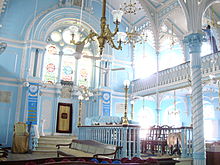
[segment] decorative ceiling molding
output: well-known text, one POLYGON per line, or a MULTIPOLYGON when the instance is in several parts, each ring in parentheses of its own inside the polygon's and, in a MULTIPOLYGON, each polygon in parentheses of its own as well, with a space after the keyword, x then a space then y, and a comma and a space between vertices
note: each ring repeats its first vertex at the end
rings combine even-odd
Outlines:
POLYGON ((174 1, 171 3, 168 4, 170 5, 166 5, 168 6, 162 8, 162 9, 158 11, 158 16, 160 20, 160 23, 163 19, 167 18, 174 9, 180 6, 178 2, 179 1, 174 1))

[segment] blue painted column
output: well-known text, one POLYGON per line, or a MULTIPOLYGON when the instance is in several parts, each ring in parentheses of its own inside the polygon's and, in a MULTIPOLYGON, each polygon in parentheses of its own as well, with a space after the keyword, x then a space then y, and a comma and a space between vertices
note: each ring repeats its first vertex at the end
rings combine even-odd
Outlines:
POLYGON ((206 156, 204 138, 204 133, 203 108, 203 104, 202 87, 202 83, 201 62, 201 55, 200 57, 202 41, 203 42, 204 40, 205 42, 204 35, 200 33, 192 33, 184 38, 184 43, 189 47, 190 55, 191 63, 190 61, 191 73, 191 78, 192 98, 192 114, 193 120, 192 118, 193 128, 193 165, 205 165, 206 163, 206 156))

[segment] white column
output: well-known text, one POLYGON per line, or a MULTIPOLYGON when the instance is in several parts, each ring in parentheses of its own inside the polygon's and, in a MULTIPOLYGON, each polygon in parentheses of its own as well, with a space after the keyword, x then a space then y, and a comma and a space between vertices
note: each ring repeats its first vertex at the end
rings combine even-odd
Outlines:
POLYGON ((193 165, 205 165, 206 163, 206 154, 205 149, 204 134, 203 107, 203 101, 202 90, 202 86, 201 59, 201 55, 200 57, 202 41, 203 43, 204 39, 204 38, 203 34, 197 33, 192 33, 184 38, 184 43, 188 46, 190 51, 191 65, 191 78, 192 98, 192 102, 193 130, 193 165))

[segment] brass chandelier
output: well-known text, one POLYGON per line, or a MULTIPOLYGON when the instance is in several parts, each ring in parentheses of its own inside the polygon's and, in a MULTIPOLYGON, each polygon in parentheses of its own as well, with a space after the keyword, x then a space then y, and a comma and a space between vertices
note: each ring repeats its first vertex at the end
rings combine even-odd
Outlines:
POLYGON ((122 49, 121 44, 122 40, 121 42, 120 36, 118 36, 118 46, 115 45, 113 37, 118 33, 119 29, 119 24, 120 24, 123 13, 123 11, 119 10, 113 10, 112 13, 114 19, 114 23, 116 26, 113 33, 111 31, 108 24, 106 24, 106 0, 103 0, 102 11, 102 16, 100 22, 101 23, 100 26, 101 28, 100 35, 95 32, 91 30, 90 29, 90 33, 81 41, 76 42, 74 39, 74 32, 72 35, 72 41, 71 39, 70 43, 77 45, 85 44, 92 41, 95 41, 96 36, 99 44, 100 54, 101 55, 103 54, 103 50, 106 42, 113 48, 117 50, 121 50, 122 49))
MULTIPOLYGON (((137 31, 137 30, 135 26, 133 26, 129 29, 130 28, 126 28, 126 33, 123 32, 119 32, 122 37, 122 42, 125 44, 129 44, 133 45, 134 48, 135 46, 135 44, 138 43, 142 44, 143 42, 147 41, 147 31, 145 30, 141 31, 143 32, 137 31)), ((120 10, 124 12, 124 14, 129 14, 130 16, 130 22, 132 22, 131 19, 131 14, 136 15, 138 11, 139 11, 143 8, 138 8, 136 2, 133 2, 130 0, 130 2, 128 3, 125 2, 121 5, 120 10)))

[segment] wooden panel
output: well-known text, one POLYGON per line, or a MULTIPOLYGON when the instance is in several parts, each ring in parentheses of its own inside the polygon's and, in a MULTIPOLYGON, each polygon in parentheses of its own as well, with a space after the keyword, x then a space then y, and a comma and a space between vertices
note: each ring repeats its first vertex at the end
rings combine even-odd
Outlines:
POLYGON ((63 103, 59 103, 58 106, 57 124, 57 132, 64 133, 71 133, 72 131, 72 104, 63 103))

